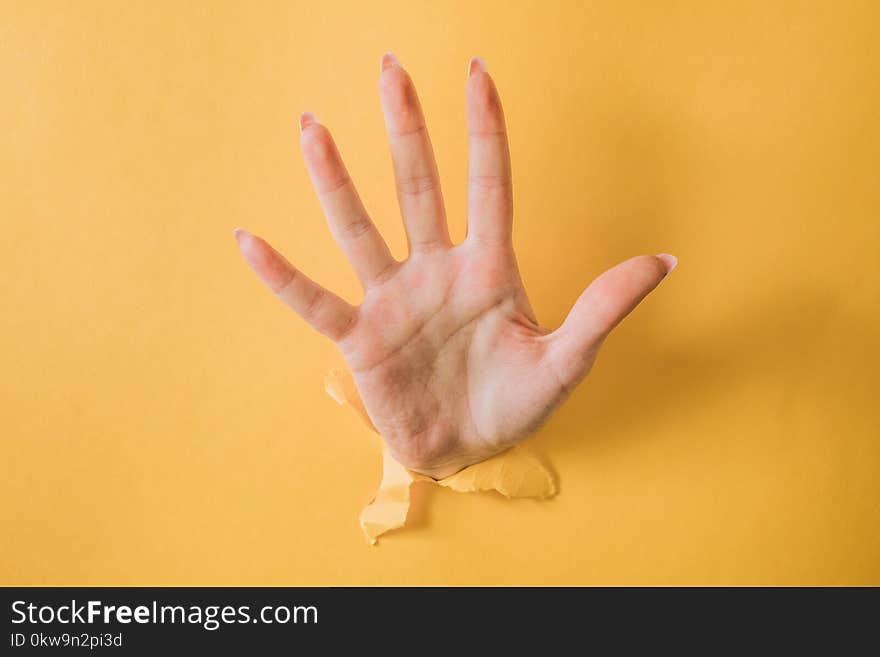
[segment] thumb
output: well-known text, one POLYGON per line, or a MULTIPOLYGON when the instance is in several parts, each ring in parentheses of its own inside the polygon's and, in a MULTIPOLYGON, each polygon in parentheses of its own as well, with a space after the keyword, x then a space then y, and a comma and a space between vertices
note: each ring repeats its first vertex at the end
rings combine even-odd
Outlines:
POLYGON ((589 370, 604 339, 676 266, 678 260, 670 254, 660 254, 656 256, 640 256, 632 258, 606 271, 593 281, 579 297, 561 327, 551 334, 551 344, 547 356, 553 360, 552 365, 564 386, 578 382, 589 370))

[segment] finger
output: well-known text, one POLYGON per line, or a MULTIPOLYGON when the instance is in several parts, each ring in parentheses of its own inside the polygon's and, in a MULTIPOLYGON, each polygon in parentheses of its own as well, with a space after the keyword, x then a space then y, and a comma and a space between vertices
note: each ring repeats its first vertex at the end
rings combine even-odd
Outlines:
POLYGON ((387 52, 383 57, 380 78, 380 94, 390 145, 400 207, 412 251, 421 251, 451 246, 436 163, 421 106, 411 79, 393 54, 387 52))
POLYGON ((318 331, 337 342, 344 338, 355 324, 356 309, 340 298, 319 285, 297 270, 280 254, 262 239, 241 229, 236 229, 234 233, 244 259, 268 288, 286 304, 318 331))
POLYGON ((327 128, 319 124, 309 112, 300 117, 301 145, 310 176, 333 236, 365 287, 378 282, 396 263, 388 247, 367 213, 350 178, 330 133, 327 128))
POLYGON ((578 381, 589 368, 601 343, 612 329, 618 324, 670 273, 677 263, 677 258, 666 253, 655 256, 639 256, 626 261, 603 273, 589 285, 576 302, 561 327, 549 336, 551 341, 548 354, 563 385, 578 381))
POLYGON ((470 61, 467 85, 467 122, 469 135, 468 210, 468 237, 492 244, 506 244, 511 240, 513 210, 510 155, 504 117, 499 94, 481 59, 475 58, 470 61))

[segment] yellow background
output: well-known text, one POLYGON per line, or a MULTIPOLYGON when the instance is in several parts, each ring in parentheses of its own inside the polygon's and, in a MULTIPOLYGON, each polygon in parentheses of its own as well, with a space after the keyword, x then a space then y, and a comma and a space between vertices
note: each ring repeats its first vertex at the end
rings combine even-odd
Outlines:
POLYGON ((877 394, 880 283, 878 6, 877 2, 312 2, 299 3, 3 2, 0 14, 0 264, 0 584, 880 584, 880 415, 877 394), (360 289, 325 227, 298 150, 297 115, 309 109, 333 130, 363 198, 398 256, 406 253, 377 93, 379 58, 386 49, 395 51, 417 82, 435 144, 455 237, 464 233, 466 154, 464 87, 468 57, 483 55, 505 102, 514 164, 516 243, 525 282, 542 323, 557 326, 582 288, 602 270, 631 255, 668 251, 680 257, 680 267, 609 340, 592 374, 533 441, 557 472, 562 494, 546 504, 420 487, 410 526, 369 547, 356 521, 381 475, 378 444, 321 390, 324 371, 341 363, 338 353, 270 295, 241 261, 230 230, 239 225, 266 236, 311 276, 356 302, 360 289))

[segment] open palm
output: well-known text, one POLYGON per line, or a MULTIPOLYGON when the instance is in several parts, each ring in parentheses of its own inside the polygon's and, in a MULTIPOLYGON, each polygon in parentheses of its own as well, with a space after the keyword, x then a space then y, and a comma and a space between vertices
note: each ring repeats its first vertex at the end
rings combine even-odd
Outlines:
POLYGON ((308 113, 301 116, 301 142, 308 169, 334 237, 356 271, 366 291, 361 305, 356 308, 304 276, 263 240, 237 228, 236 233, 244 258, 269 288, 316 329, 336 342, 351 370, 369 416, 399 463, 438 479, 506 449, 536 429, 589 370, 606 335, 674 268, 676 258, 666 255, 635 257, 602 274, 580 296, 563 325, 553 332, 539 327, 522 285, 512 247, 512 186, 505 123, 497 90, 480 59, 471 60, 467 85, 467 118, 470 137, 467 238, 454 246, 449 236, 436 165, 423 114, 410 77, 392 54, 382 59, 380 90, 397 183, 398 196, 410 246, 409 258, 396 262, 362 205, 329 132, 308 113))

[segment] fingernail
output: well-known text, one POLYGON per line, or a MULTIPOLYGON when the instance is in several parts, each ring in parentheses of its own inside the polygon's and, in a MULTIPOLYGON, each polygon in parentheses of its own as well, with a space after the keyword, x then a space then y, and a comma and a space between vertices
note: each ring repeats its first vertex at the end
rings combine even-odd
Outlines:
POLYGON ((385 70, 392 67, 398 67, 402 68, 401 64, 397 57, 391 52, 387 52, 383 54, 381 62, 381 71, 385 70))
POLYGON ((662 261, 666 267, 666 273, 667 275, 673 271, 678 263, 678 259, 674 256, 669 254, 662 253, 655 256, 662 261))
POLYGON ((475 57, 470 60, 468 68, 468 76, 472 75, 478 71, 488 73, 485 63, 481 57, 475 57))
POLYGON ((243 229, 239 228, 235 228, 233 231, 234 236, 238 244, 241 245, 243 241, 246 237, 250 237, 250 233, 243 229))
POLYGON ((299 120, 299 124, 301 132, 305 130, 308 126, 319 123, 316 118, 311 112, 305 112, 301 114, 299 120))

